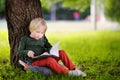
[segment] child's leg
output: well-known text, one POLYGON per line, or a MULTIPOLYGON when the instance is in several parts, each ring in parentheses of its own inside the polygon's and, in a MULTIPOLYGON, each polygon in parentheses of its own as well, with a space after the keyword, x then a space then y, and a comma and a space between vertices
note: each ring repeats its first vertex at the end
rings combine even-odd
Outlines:
POLYGON ((51 68, 50 70, 48 67, 42 67, 29 65, 29 69, 34 72, 37 72, 41 74, 48 75, 52 74, 51 68))
POLYGON ((20 60, 19 59, 19 63, 24 67, 24 70, 30 69, 31 71, 41 73, 39 74, 50 75, 52 72, 49 68, 45 67, 33 66, 27 61, 26 62, 26 63, 20 60))
POLYGON ((55 59, 60 60, 61 60, 66 67, 70 70, 76 69, 75 68, 75 67, 71 60, 70 60, 68 56, 64 50, 59 50, 59 55, 60 57, 55 59))
POLYGON ((50 57, 47 58, 38 60, 33 62, 32 65, 33 66, 42 66, 40 67, 44 66, 48 66, 49 68, 57 73, 67 74, 68 73, 68 69, 67 69, 59 64, 57 62, 54 58, 50 57))
POLYGON ((86 77, 86 73, 85 73, 80 70, 76 69, 74 65, 67 55, 65 51, 63 50, 59 50, 59 55, 60 57, 59 58, 55 58, 57 61, 62 60, 63 64, 68 68, 69 68, 69 70, 68 74, 71 75, 79 76, 82 75, 84 77, 86 77))

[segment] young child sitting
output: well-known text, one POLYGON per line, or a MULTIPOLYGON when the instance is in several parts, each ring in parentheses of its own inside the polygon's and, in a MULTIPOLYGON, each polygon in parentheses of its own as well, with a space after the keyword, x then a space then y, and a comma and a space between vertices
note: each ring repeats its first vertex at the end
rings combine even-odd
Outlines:
MULTIPOLYGON (((23 56, 25 56, 31 64, 33 66, 37 66, 42 67, 46 66, 50 68, 53 72, 60 74, 64 74, 75 75, 77 76, 82 75, 84 77, 87 75, 83 72, 75 68, 74 64, 72 62, 69 58, 64 50, 59 50, 59 58, 55 57, 49 57, 41 59, 37 59, 37 60, 32 58, 32 57, 43 54, 44 53, 50 54, 49 53, 49 52, 52 46, 51 45, 45 35, 46 29, 47 31, 47 26, 45 20, 42 18, 36 18, 34 19, 30 22, 29 29, 31 33, 30 35, 26 35, 22 37, 21 38, 19 45, 18 51, 18 55, 23 56), (65 67, 61 66, 58 62, 60 59, 63 63, 65 67)), ((26 64, 24 66, 25 71, 26 70, 30 67, 26 64)))

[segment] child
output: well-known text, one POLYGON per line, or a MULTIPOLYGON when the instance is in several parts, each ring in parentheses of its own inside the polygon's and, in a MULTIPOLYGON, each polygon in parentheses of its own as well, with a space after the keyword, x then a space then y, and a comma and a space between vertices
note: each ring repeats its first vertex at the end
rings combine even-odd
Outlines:
MULTIPOLYGON (((71 61, 64 50, 59 50, 59 58, 47 57, 48 58, 38 59, 36 60, 31 57, 33 57, 39 55, 43 53, 45 53, 49 54, 49 52, 52 46, 51 45, 48 41, 48 40, 45 35, 46 29, 47 31, 47 26, 45 20, 42 18, 36 18, 34 19, 30 22, 29 29, 31 33, 30 35, 23 36, 20 41, 19 47, 18 50, 18 55, 27 57, 28 61, 33 64, 30 65, 35 66, 43 67, 46 66, 50 68, 50 69, 56 73, 61 74, 66 74, 75 75, 77 76, 82 75, 84 77, 87 75, 83 72, 75 68, 74 64, 71 61), (61 60, 66 67, 64 67, 59 64, 58 63, 59 60, 61 60)), ((27 70, 29 67, 26 63, 24 66, 24 70, 25 69, 27 70)))

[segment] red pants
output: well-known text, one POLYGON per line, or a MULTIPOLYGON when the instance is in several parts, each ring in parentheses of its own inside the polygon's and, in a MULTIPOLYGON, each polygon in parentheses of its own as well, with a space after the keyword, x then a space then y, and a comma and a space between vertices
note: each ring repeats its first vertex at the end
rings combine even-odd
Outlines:
POLYGON ((32 66, 46 66, 49 67, 51 70, 55 71, 56 73, 60 73, 60 74, 67 74, 68 73, 68 69, 70 70, 75 69, 75 67, 74 64, 70 61, 69 57, 67 55, 64 50, 59 50, 59 58, 53 58, 53 57, 44 58, 44 59, 37 60, 32 63, 32 66), (63 67, 62 65, 58 64, 58 61, 61 60, 63 63, 67 68, 63 67), (67 69, 67 68, 69 68, 67 69))

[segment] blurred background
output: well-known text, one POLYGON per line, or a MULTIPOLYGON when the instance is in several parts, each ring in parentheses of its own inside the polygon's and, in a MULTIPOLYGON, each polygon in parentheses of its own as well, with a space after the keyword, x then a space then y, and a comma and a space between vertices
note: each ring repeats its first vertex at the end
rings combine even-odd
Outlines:
MULTIPOLYGON (((119 3, 120 1, 118 0, 74 0, 76 1, 72 0, 41 0, 42 6, 43 17, 47 20, 47 25, 48 23, 49 30, 62 30, 61 26, 63 27, 64 25, 64 29, 77 30, 110 30, 116 30, 120 29, 119 25, 120 21, 120 14, 119 7, 120 9, 119 3)), ((0 0, 0 29, 6 29, 5 12, 5 0, 0 0)))

